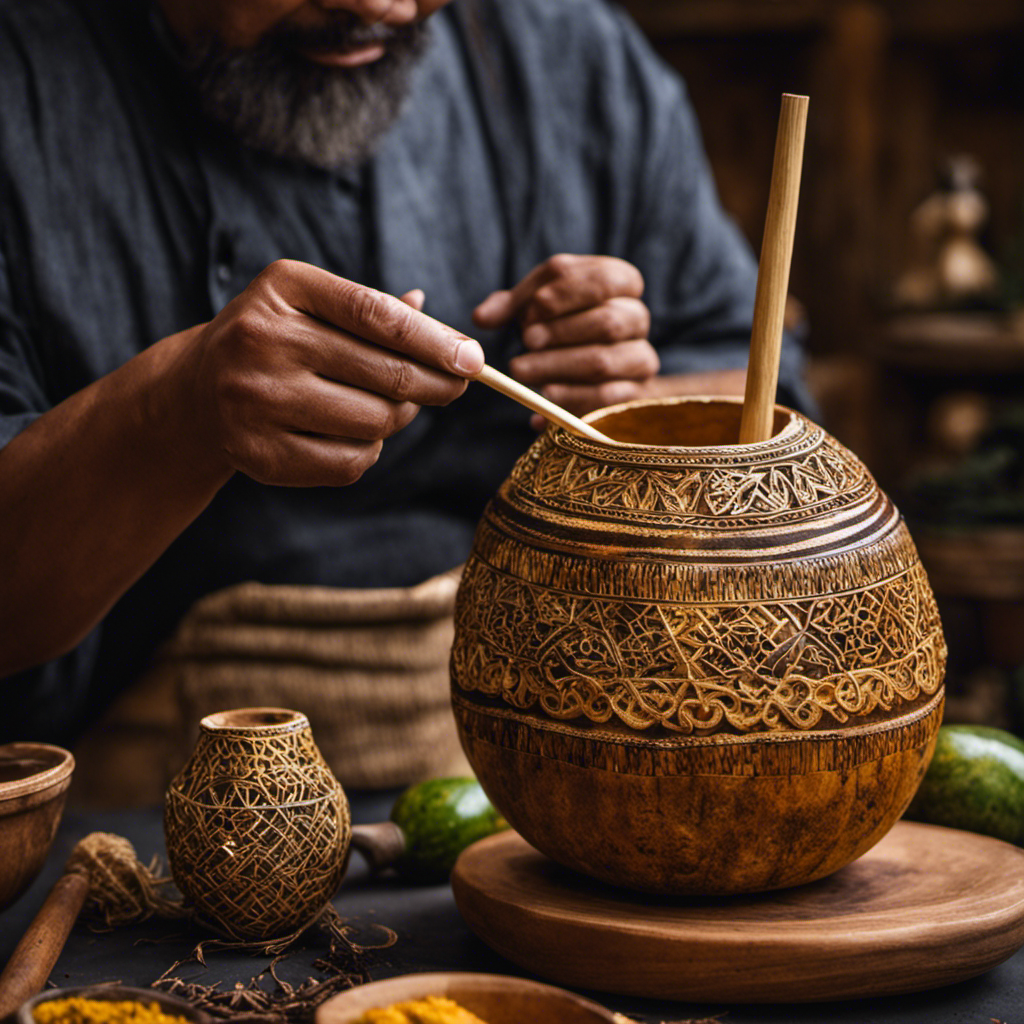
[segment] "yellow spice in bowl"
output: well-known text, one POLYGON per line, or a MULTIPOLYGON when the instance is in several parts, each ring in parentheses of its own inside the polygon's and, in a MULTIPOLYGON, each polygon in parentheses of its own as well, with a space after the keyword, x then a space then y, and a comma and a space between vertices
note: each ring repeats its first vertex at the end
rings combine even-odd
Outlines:
POLYGON ((32 1009, 32 1015, 37 1024, 189 1024, 184 1017, 164 1013, 157 1002, 144 1003, 136 1001, 87 999, 81 996, 43 1001, 32 1009))
POLYGON ((448 998, 436 996, 429 996, 424 999, 408 1001, 394 1004, 389 1007, 369 1010, 357 1019, 353 1024, 486 1024, 480 1018, 448 998))

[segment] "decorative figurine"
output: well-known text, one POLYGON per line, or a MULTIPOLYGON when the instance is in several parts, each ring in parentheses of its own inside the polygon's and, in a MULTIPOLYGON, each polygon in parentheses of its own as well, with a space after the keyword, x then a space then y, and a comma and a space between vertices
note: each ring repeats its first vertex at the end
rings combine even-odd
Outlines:
POLYGON ((993 262, 980 246, 978 237, 988 218, 988 204, 979 188, 981 170, 976 160, 967 154, 949 157, 943 170, 941 187, 926 199, 913 213, 910 224, 912 256, 911 266, 899 279, 893 292, 897 305, 911 309, 931 309, 966 306, 994 300, 999 286, 998 273, 993 262))

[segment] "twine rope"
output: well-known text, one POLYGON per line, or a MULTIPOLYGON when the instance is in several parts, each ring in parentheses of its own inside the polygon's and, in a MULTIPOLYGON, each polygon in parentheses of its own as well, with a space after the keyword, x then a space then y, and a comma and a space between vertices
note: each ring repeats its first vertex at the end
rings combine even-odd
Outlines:
POLYGON ((109 930, 122 925, 144 921, 155 915, 170 919, 189 917, 190 913, 181 899, 163 895, 163 890, 172 883, 171 877, 163 874, 160 860, 155 855, 148 866, 140 862, 130 840, 110 833, 94 832, 82 839, 74 848, 68 861, 66 870, 84 875, 89 881, 89 892, 83 910, 92 927, 101 930, 109 930))

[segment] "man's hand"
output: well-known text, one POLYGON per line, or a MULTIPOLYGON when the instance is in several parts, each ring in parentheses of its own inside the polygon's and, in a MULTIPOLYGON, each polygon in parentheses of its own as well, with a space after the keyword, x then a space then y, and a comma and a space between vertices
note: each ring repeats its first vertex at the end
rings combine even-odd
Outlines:
POLYGON ((210 323, 194 329, 182 367, 180 398, 190 396, 182 405, 199 413, 191 429, 203 431, 205 443, 231 467, 263 483, 294 486, 341 485, 353 483, 378 459, 384 440, 407 425, 423 405, 445 405, 464 392, 467 376, 479 370, 485 359, 478 343, 420 313, 422 293, 413 291, 400 300, 301 263, 281 260, 266 269, 210 323))
POLYGON ((418 312, 423 293, 409 292, 404 302, 300 263, 275 262, 211 322, 167 337, 42 415, 0 451, 0 623, 0 677, 68 652, 200 513, 237 469, 267 484, 351 484, 376 460, 383 440, 408 423, 422 404, 445 404, 463 392, 468 377, 484 365, 479 344, 418 312))
POLYGON ((474 320, 483 328, 499 328, 517 315, 523 328, 523 342, 527 352, 510 361, 510 372, 523 383, 540 390, 551 400, 580 415, 597 408, 639 397, 659 368, 658 355, 647 339, 651 315, 641 299, 644 287, 643 277, 634 265, 615 257, 559 254, 539 265, 511 290, 494 292, 475 309, 474 320))

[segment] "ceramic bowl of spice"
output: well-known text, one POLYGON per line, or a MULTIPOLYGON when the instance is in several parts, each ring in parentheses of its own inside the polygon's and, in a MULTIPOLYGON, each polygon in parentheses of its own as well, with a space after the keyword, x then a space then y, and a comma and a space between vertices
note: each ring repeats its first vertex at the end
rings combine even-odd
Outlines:
POLYGON ((40 743, 13 743, 0 746, 0 912, 17 900, 33 881, 42 867, 57 831, 74 767, 74 757, 62 748, 40 743))
POLYGON ((113 985, 95 987, 48 990, 34 997, 21 1006, 15 1018, 15 1024, 212 1024, 210 1016, 180 999, 151 989, 142 989, 113 985))
POLYGON ((471 973, 421 973, 401 976, 357 987, 331 998, 317 1010, 315 1024, 522 1024, 528 1020, 531 1024, 623 1024, 624 1018, 591 1001, 560 988, 512 976, 471 973))

